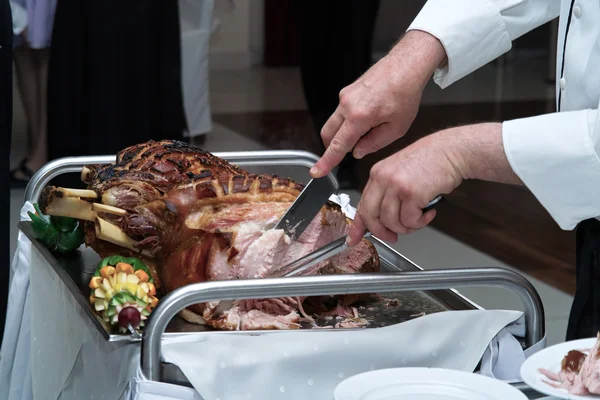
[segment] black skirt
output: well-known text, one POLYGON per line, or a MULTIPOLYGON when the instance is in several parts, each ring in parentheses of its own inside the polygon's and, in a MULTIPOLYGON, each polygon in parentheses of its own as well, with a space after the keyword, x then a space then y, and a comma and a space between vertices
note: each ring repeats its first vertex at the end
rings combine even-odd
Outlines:
POLYGON ((49 160, 67 156, 113 154, 127 146, 152 139, 157 140, 166 138, 181 139, 186 126, 181 85, 181 46, 178 1, 118 0, 61 0, 57 2, 50 54, 48 89, 48 150, 49 160))

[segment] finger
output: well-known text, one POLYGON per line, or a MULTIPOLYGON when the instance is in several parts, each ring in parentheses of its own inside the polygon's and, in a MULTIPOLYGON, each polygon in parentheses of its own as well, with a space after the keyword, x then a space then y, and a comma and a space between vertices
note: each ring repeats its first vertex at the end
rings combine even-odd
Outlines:
POLYGON ((330 173, 332 169, 340 163, 348 152, 350 152, 360 137, 365 132, 361 132, 357 126, 348 120, 344 120, 343 124, 335 135, 324 153, 310 171, 310 175, 314 178, 322 177, 330 173))
POLYGON ((385 227, 393 232, 402 234, 407 233, 408 228, 403 225, 400 220, 400 213, 402 201, 397 194, 390 190, 387 190, 382 201, 381 210, 381 215, 380 220, 385 227))
POLYGON ((435 209, 429 211, 425 213, 423 213, 422 209, 417 202, 413 201, 404 201, 401 207, 400 216, 400 222, 408 228, 414 229, 418 230, 429 224, 435 217, 436 213, 435 209))
POLYGON ((341 113, 339 106, 335 111, 329 118, 324 125, 322 129, 320 134, 325 148, 329 147, 331 141, 342 125, 344 121, 344 118, 341 113))
POLYGON ((357 213, 348 233, 347 244, 352 247, 356 245, 360 242, 366 231, 366 226, 362 220, 361 216, 357 213))
POLYGON ((383 187, 379 184, 370 179, 365 188, 357 209, 357 214, 360 214, 362 220, 368 230, 374 235, 383 240, 396 243, 397 239, 397 235, 382 224, 380 219, 381 211, 381 204, 385 193, 383 187))
POLYGON ((393 142, 401 136, 401 132, 398 131, 398 127, 390 123, 384 123, 374 128, 360 139, 355 146, 353 152, 353 156, 358 159, 360 159, 369 154, 379 150, 393 142))

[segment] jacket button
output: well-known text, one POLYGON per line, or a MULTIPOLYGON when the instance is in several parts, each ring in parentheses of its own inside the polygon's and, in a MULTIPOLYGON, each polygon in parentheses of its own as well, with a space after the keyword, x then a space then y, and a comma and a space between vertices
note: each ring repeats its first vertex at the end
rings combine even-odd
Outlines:
POLYGON ((581 8, 579 6, 575 6, 573 9, 573 13, 577 19, 578 18, 581 16, 581 8))
POLYGON ((566 82, 564 78, 561 78, 559 81, 560 90, 561 89, 565 89, 566 85, 566 82))

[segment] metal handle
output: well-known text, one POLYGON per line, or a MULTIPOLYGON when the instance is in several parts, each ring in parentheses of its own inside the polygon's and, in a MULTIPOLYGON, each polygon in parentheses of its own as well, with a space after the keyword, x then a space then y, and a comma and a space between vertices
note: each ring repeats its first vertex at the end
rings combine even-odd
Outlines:
MULTIPOLYGON (((115 162, 117 156, 113 155, 107 155, 99 156, 83 156, 59 158, 48 163, 38 170, 30 180, 25 190, 24 201, 37 202, 43 189, 51 179, 63 174, 68 173, 80 172, 85 165, 96 164, 107 164, 115 162)), ((302 166, 310 168, 318 161, 319 157, 312 153, 304 151, 292 150, 268 150, 264 151, 230 152, 216 152, 211 154, 227 160, 241 167, 248 165, 256 165, 258 161, 261 166, 302 166)), ((337 182, 336 178, 330 173, 330 177, 337 182)))
POLYGON ((162 299, 152 313, 143 331, 141 361, 142 372, 147 379, 160 381, 160 360, 162 336, 170 320, 181 310, 194 304, 225 300, 329 295, 340 294, 381 293, 397 291, 412 291, 437 290, 478 285, 504 288, 510 290, 521 299, 525 310, 526 342, 529 347, 540 341, 545 333, 543 306, 539 295, 531 283, 523 276, 515 271, 505 268, 468 268, 461 269, 375 274, 355 274, 301 277, 256 279, 205 282, 188 285, 170 293, 162 299))
POLYGON ((445 199, 440 195, 439 195, 428 203, 428 205, 422 210, 424 214, 425 213, 430 210, 436 207, 439 203, 443 201, 445 199))

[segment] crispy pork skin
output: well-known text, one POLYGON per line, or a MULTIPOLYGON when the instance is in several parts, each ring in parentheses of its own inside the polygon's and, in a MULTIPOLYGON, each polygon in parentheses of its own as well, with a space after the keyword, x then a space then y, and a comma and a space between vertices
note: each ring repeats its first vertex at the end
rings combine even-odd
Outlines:
MULTIPOLYGON (((204 281, 263 278, 273 269, 297 259, 347 234, 350 222, 337 204, 327 203, 299 238, 294 242, 281 230, 272 229, 302 190, 302 184, 277 176, 252 174, 199 148, 177 141, 152 141, 121 150, 113 164, 85 166, 81 178, 96 195, 82 200, 99 202, 126 211, 121 213, 98 212, 98 217, 118 227, 123 234, 112 242, 98 239, 98 222, 88 219, 85 223, 85 243, 102 256, 117 254, 140 257, 149 264, 162 289, 168 292, 189 284, 204 281)), ((208 324, 220 329, 295 329, 302 316, 301 299, 266 299, 239 302, 223 316, 213 319, 214 303, 190 306, 183 315, 190 322, 208 324)), ((312 268, 306 275, 375 272, 379 270, 379 259, 374 246, 366 240, 360 244, 312 268)), ((56 196, 57 188, 47 187, 40 202, 43 211, 56 196)))

